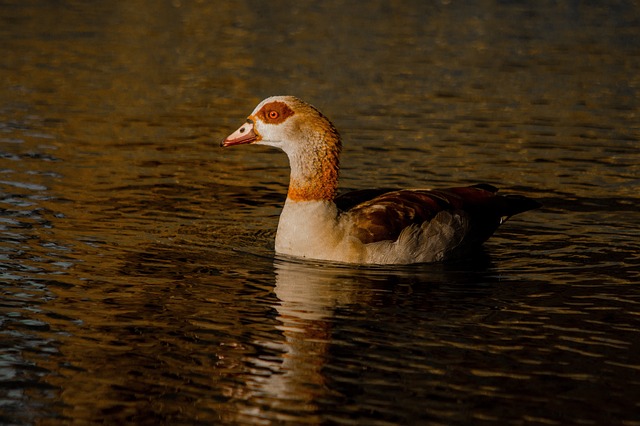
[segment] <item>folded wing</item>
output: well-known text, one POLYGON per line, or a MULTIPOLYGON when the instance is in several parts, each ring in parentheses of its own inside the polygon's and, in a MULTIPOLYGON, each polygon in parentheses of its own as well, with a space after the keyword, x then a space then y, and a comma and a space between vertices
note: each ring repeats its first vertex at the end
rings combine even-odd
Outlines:
POLYGON ((337 205, 352 223, 350 234, 366 244, 387 240, 396 241, 404 229, 413 225, 421 226, 428 222, 441 217, 440 212, 446 212, 464 217, 466 224, 464 239, 464 246, 481 244, 493 234, 500 224, 513 215, 540 207, 538 202, 522 196, 497 194, 497 188, 486 184, 434 190, 399 190, 395 191, 386 189, 356 191, 342 195, 335 200, 337 205))

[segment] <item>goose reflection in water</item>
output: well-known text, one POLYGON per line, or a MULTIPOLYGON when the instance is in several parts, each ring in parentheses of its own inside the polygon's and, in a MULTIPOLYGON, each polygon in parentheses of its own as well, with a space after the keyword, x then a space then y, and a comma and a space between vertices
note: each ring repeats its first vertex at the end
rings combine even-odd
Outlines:
POLYGON ((478 313, 465 308, 491 292, 488 256, 482 254, 473 264, 457 265, 435 264, 388 268, 380 267, 366 267, 354 268, 346 265, 316 262, 306 262, 289 258, 277 258, 274 262, 276 281, 274 292, 278 300, 274 306, 283 338, 279 343, 263 341, 258 343, 273 348, 276 343, 281 357, 267 361, 260 359, 253 360, 262 372, 268 369, 271 373, 254 375, 247 385, 250 392, 246 394, 253 402, 249 415, 287 420, 287 412, 295 412, 298 420, 304 412, 309 423, 320 422, 319 414, 331 404, 343 404, 353 399, 376 399, 376 395, 367 395, 366 381, 394 386, 394 375, 403 371, 381 370, 371 360, 388 358, 398 361, 392 354, 398 351, 411 351, 426 364, 422 366, 429 371, 430 345, 423 345, 425 341, 437 339, 432 336, 428 324, 451 320, 451 309, 444 319, 437 313, 438 305, 444 303, 450 308, 457 302, 461 307, 452 316, 460 315, 465 323, 476 321, 487 312, 478 313), (420 310, 425 324, 423 342, 411 341, 415 336, 407 330, 416 317, 420 317, 420 310), (255 406, 265 407, 265 412, 256 413, 255 406))

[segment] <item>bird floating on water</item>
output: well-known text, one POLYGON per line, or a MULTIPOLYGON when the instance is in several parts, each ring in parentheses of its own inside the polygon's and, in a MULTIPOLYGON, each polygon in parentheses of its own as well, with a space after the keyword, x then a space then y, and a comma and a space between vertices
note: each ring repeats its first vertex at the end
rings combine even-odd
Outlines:
POLYGON ((541 206, 538 202, 520 195, 499 195, 495 187, 487 184, 441 189, 369 189, 353 191, 337 197, 339 158, 342 146, 340 135, 332 123, 314 107, 294 96, 273 96, 260 102, 243 125, 221 142, 223 147, 245 144, 260 144, 280 148, 288 155, 291 171, 288 193, 279 221, 274 247, 278 254, 314 259, 362 264, 407 264, 425 262, 436 262, 462 256, 479 247, 509 217, 541 206))

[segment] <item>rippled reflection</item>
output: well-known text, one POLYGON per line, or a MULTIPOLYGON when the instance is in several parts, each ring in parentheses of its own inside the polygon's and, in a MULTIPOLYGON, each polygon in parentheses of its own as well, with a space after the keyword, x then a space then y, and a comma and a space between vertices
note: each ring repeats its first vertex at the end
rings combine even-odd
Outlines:
MULTIPOLYGON (((395 310, 397 301, 413 291, 412 282, 427 286, 441 284, 447 274, 440 266, 425 268, 396 268, 392 270, 378 268, 354 269, 350 267, 319 263, 302 263, 285 259, 276 261, 276 283, 274 292, 279 301, 275 306, 280 324, 277 328, 285 337, 279 348, 283 354, 270 362, 262 359, 262 367, 268 366, 270 373, 247 385, 253 389, 252 395, 259 404, 270 408, 265 412, 258 414, 254 412, 249 414, 280 420, 291 420, 291 415, 296 412, 294 419, 304 418, 305 422, 320 423, 320 415, 327 405, 345 401, 352 397, 351 391, 334 381, 333 361, 335 354, 341 352, 349 354, 351 362, 339 364, 338 380, 343 380, 344 373, 358 375, 361 369, 353 365, 356 356, 376 342, 372 335, 361 335, 357 327, 342 322, 363 314, 362 310, 374 312, 376 308, 395 310)), ((377 416, 384 411, 384 407, 379 411, 371 407, 377 416)), ((273 342, 260 342, 270 347, 273 342)), ((371 388, 383 383, 373 382, 371 388)), ((389 342, 394 340, 393 336, 388 336, 389 342)), ((383 322, 393 319, 387 316, 383 322)))

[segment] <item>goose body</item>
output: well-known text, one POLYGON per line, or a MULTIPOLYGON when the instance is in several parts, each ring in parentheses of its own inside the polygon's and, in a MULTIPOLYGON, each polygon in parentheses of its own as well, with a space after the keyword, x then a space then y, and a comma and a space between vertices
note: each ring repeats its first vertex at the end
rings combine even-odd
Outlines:
POLYGON ((277 253, 299 257, 362 264, 403 264, 441 261, 462 255, 479 246, 510 216, 539 207, 539 203, 526 197, 514 195, 498 195, 495 187, 486 184, 435 190, 422 189, 408 190, 375 189, 354 191, 337 197, 339 157, 342 146, 339 134, 331 122, 314 107, 292 96, 275 96, 263 100, 254 110, 243 125, 221 142, 224 147, 242 144, 261 144, 280 148, 288 155, 291 171, 288 193, 280 218, 274 247, 277 253))

